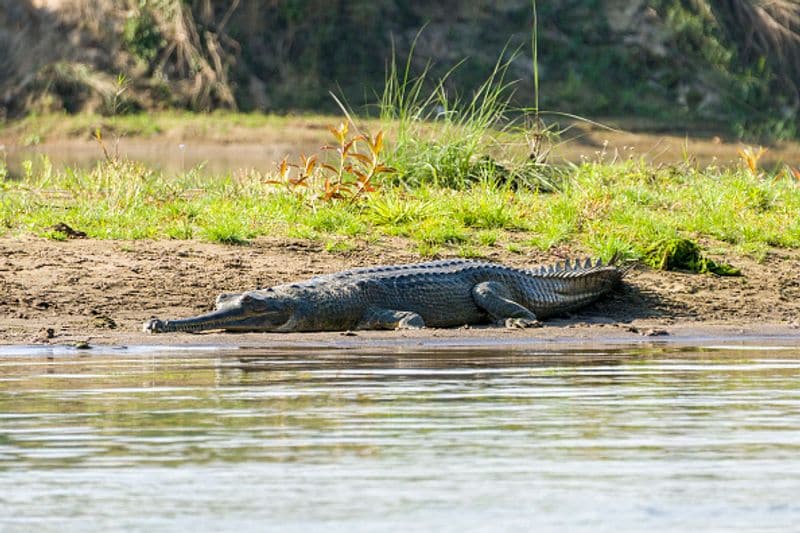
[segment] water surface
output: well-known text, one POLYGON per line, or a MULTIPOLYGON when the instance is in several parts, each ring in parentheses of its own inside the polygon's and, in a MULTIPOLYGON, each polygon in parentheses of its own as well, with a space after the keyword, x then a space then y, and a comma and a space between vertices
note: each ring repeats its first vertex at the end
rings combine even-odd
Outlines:
POLYGON ((368 352, 357 350, 254 350, 166 352, 118 349, 96 354, 62 349, 30 351, 0 348, 0 531, 126 530, 133 531, 241 530, 324 531, 384 530, 403 531, 689 531, 796 531, 800 514, 800 349, 729 349, 723 346, 711 349, 676 348, 550 352, 466 349, 423 351, 399 348, 368 352))

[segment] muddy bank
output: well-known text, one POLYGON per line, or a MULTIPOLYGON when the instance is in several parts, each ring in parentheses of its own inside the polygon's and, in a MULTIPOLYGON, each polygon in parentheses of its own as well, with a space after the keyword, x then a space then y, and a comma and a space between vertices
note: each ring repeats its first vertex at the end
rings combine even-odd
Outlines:
MULTIPOLYGON (((189 241, 143 241, 127 242, 78 239, 61 242, 28 237, 0 239, 0 344, 65 344, 88 341, 93 344, 206 344, 271 345, 299 341, 324 343, 357 340, 337 333, 307 334, 189 334, 149 335, 141 332, 142 322, 150 317, 173 318, 210 310, 216 294, 267 286, 353 267, 421 260, 401 240, 385 239, 377 243, 363 243, 357 250, 344 254, 325 252, 320 244, 282 239, 261 239, 248 246, 229 246, 189 241)), ((742 257, 727 258, 743 270, 744 277, 720 277, 674 272, 657 272, 641 267, 630 272, 621 291, 573 316, 549 322, 545 329, 514 331, 494 328, 479 328, 409 332, 358 332, 357 339, 383 342, 398 339, 610 339, 654 339, 667 336, 701 337, 718 336, 800 335, 800 251, 774 250, 762 264, 742 257)), ((524 256, 499 250, 487 259, 517 266, 546 263, 578 254, 566 248, 555 253, 524 256)))

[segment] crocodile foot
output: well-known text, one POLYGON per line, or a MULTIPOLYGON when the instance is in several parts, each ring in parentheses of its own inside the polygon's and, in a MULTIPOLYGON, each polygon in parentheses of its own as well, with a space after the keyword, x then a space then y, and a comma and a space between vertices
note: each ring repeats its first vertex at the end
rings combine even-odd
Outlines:
POLYGON ((159 333, 164 331, 164 323, 161 319, 153 318, 144 323, 142 328, 144 332, 149 333, 159 333))
POLYGON ((512 329, 516 329, 535 328, 543 326, 542 322, 535 319, 523 318, 506 318, 504 322, 505 328, 512 329))

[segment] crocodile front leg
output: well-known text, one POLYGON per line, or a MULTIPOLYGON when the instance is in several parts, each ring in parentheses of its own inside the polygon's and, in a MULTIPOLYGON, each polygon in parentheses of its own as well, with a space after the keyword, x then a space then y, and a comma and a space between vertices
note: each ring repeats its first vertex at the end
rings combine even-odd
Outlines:
POLYGON ((508 328, 516 328, 537 327, 542 326, 535 314, 525 307, 513 300, 510 292, 506 286, 499 282, 493 281, 488 281, 476 285, 472 290, 472 295, 476 305, 486 311, 492 319, 508 328))
POLYGON ((380 308, 370 308, 365 313, 357 325, 355 329, 417 329, 424 328, 425 324, 423 319, 419 314, 409 311, 402 311, 380 308))

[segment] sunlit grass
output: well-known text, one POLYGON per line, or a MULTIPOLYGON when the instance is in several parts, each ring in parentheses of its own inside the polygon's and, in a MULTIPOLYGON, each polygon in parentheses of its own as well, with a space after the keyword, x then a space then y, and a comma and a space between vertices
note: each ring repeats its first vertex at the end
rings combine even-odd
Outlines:
POLYGON ((497 245, 519 254, 530 248, 546 251, 563 244, 606 259, 615 254, 640 259, 654 242, 678 237, 710 242, 718 249, 762 258, 771 247, 800 248, 800 184, 785 173, 754 172, 744 166, 727 168, 657 167, 638 161, 609 164, 594 161, 572 168, 560 191, 547 193, 531 190, 512 190, 480 183, 460 190, 424 185, 413 187, 386 185, 360 202, 325 202, 265 183, 261 174, 210 176, 191 171, 173 178, 134 162, 108 161, 90 170, 57 170, 44 163, 42 172, 33 172, 17 180, 0 180, 0 234, 29 234, 62 239, 50 229, 60 221, 97 239, 194 239, 239 245, 264 236, 321 240, 329 250, 349 251, 355 239, 403 238, 424 257, 445 253, 478 258, 497 245))

